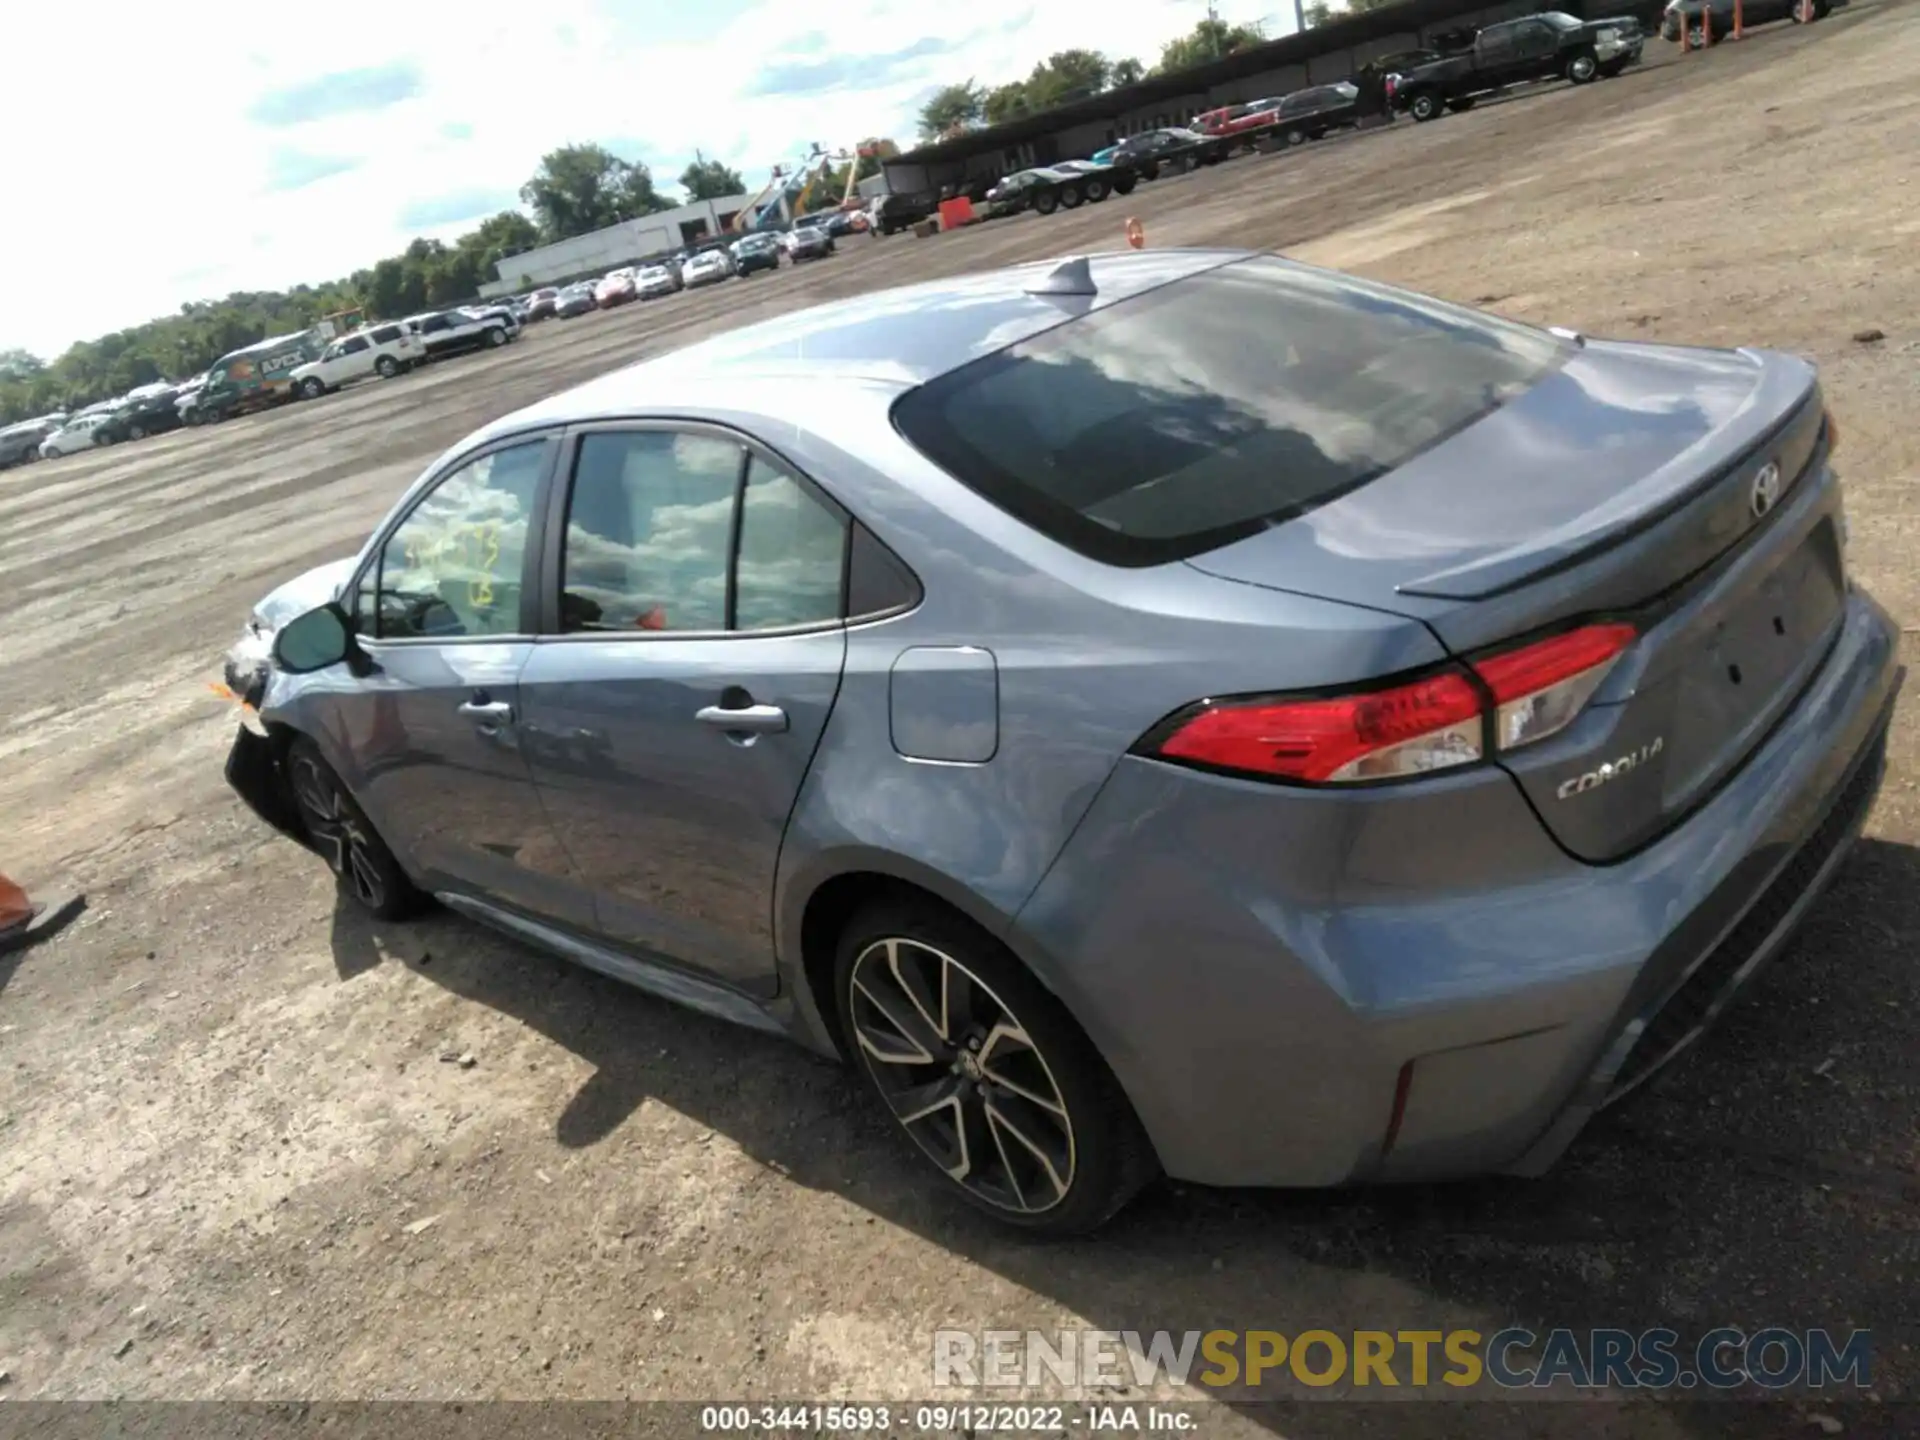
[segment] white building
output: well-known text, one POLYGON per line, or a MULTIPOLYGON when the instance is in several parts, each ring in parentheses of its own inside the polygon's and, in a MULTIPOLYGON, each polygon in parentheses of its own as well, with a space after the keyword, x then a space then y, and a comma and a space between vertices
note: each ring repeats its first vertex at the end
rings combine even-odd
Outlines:
POLYGON ((724 231, 753 196, 742 194, 695 202, 504 258, 496 264, 497 279, 480 286, 483 298, 516 293, 528 288, 586 276, 669 252, 724 231))

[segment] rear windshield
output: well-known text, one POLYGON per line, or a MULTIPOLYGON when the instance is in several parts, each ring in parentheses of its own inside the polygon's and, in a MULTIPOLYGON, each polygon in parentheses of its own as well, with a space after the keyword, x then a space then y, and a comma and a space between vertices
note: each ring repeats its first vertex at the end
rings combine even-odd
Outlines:
POLYGON ((912 444, 962 482, 1054 540, 1105 563, 1132 567, 1186 558, 1298 516, 1390 470, 1526 391, 1562 362, 1569 346, 1546 332, 1342 275, 1258 256, 1161 287, 954 370, 904 395, 893 410, 895 425, 912 444))

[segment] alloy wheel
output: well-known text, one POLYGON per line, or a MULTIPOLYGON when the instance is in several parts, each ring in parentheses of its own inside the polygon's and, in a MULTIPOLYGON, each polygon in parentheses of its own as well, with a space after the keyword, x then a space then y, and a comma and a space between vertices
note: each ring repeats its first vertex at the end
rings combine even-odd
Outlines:
POLYGON ((346 881, 358 900, 375 910, 384 903, 386 890, 373 848, 376 841, 346 803, 337 783, 310 758, 295 758, 291 785, 304 821, 317 850, 337 876, 346 881))
POLYGON ((878 940, 859 953, 849 972, 849 1008, 855 1038, 867 1068, 892 1113, 913 1140, 949 1177, 987 1205, 1021 1214, 1041 1214, 1063 1203, 1075 1181, 1076 1154, 1073 1124, 1053 1071, 1031 1035, 989 986, 956 958, 920 941, 899 937, 878 940))

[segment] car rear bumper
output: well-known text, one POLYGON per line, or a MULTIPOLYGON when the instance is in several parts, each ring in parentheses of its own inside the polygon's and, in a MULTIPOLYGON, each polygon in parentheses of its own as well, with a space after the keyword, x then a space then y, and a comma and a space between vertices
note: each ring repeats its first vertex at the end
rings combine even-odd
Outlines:
POLYGON ((1881 781, 1887 725, 1901 681, 1894 626, 1868 597, 1855 591, 1828 661, 1767 742, 1703 808, 1653 845, 1611 866, 1583 865, 1555 847, 1513 782, 1495 768, 1344 796, 1253 784, 1132 757, 1122 761, 1007 937, 1079 1017, 1133 1101, 1169 1174, 1214 1184, 1313 1185, 1545 1169, 1598 1109, 1697 1034, 1784 944, 1855 839, 1881 781))

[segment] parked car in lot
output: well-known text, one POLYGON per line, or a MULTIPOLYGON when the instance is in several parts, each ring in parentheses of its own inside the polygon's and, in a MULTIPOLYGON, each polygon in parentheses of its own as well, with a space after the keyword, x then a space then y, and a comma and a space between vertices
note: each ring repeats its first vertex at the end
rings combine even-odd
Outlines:
POLYGON ((22 421, 0 429, 0 469, 39 459, 41 443, 63 426, 67 418, 63 412, 22 421))
MULTIPOLYGON (((1096 184, 1105 184, 1109 193, 1128 194, 1134 190, 1142 177, 1140 165, 1130 157, 1118 157, 1114 162, 1102 162, 1091 159, 1077 159, 1058 162, 1052 166, 1053 170, 1082 176, 1096 184)), ((1158 176, 1158 166, 1153 164, 1153 175, 1158 176)))
POLYGON ((314 399, 351 383, 373 377, 391 379, 423 363, 429 356, 421 337, 404 324, 390 323, 351 333, 333 341, 317 359, 297 368, 293 373, 295 391, 301 398, 314 399))
MULTIPOLYGON (((1700 48, 1718 42, 1732 33, 1735 16, 1734 0, 1691 0, 1670 0, 1661 16, 1660 33, 1665 40, 1676 43, 1685 38, 1690 48, 1700 48)), ((1740 18, 1742 29, 1783 20, 1802 24, 1800 0, 1742 0, 1740 18)), ((1830 0, 1812 0, 1811 14, 1814 20, 1826 19, 1833 9, 1830 0)))
POLYGON ((170 382, 159 382, 130 390, 118 406, 109 412, 93 432, 94 445, 105 445, 137 440, 177 428, 182 422, 176 405, 183 387, 170 382))
POLYGON ((529 296, 524 322, 529 323, 554 317, 560 292, 556 287, 541 287, 529 296))
POLYGON ((760 270, 779 270, 782 247, 777 237, 763 233, 751 233, 734 242, 730 250, 735 270, 743 279, 760 270))
POLYGON ((497 317, 478 317, 458 309, 413 316, 401 323, 417 338, 429 360, 483 348, 497 348, 509 342, 515 334, 510 326, 497 317))
POLYGON ((95 446, 98 442, 96 431, 109 419, 109 412, 96 411, 75 415, 50 433, 39 444, 37 453, 41 459, 54 459, 73 454, 95 446))
POLYGON ((699 252, 689 259, 683 271, 686 287, 693 288, 719 282, 732 277, 735 269, 726 251, 713 249, 699 252))
POLYGON ((1288 95, 1282 99, 1276 111, 1277 132, 1287 145, 1298 145, 1310 140, 1317 140, 1336 130, 1355 127, 1362 118, 1359 107, 1360 91, 1358 85, 1343 81, 1309 88, 1288 95))
POLYGON ((1205 134, 1223 138, 1239 145, 1249 144, 1258 139, 1276 123, 1279 99, 1271 98, 1248 103, 1222 107, 1200 114, 1194 118, 1191 128, 1205 134))
POLYGON ((494 320, 505 326, 509 333, 509 338, 517 338, 524 325, 521 313, 508 303, 482 303, 457 307, 460 313, 481 321, 494 320))
POLYGON ((637 298, 635 271, 630 268, 621 268, 607 273, 594 287, 594 299, 600 309, 612 308, 637 298))
POLYGON ((661 298, 674 294, 682 287, 677 272, 661 264, 653 264, 638 270, 636 282, 638 297, 645 300, 661 298))
POLYGON ((1480 95, 1521 84, 1560 78, 1579 84, 1616 75, 1642 58, 1644 35, 1637 20, 1629 16, 1585 20, 1560 12, 1545 12, 1487 26, 1477 32, 1469 49, 1402 71, 1389 88, 1390 105, 1423 122, 1437 118, 1445 110, 1469 110, 1480 95))
POLYGON ((1029 266, 846 299, 646 361, 486 425, 434 462, 359 550, 266 596, 227 661, 228 684, 249 704, 226 767, 234 789, 338 872, 343 902, 393 920, 430 893, 463 915, 669 998, 842 1055, 939 1183, 1016 1226, 1059 1234, 1099 1225, 1158 1170, 1201 1184, 1307 1186, 1545 1168, 1601 1107, 1651 1080, 1781 950, 1856 838, 1880 785, 1900 672, 1898 627, 1848 574, 1833 425, 1813 366, 1781 353, 1612 342, 1529 326, 1383 285, 1245 252, 1160 250, 1029 266), (780 364, 830 339, 831 367, 780 364))
POLYGON ((1092 158, 1095 162, 1119 166, 1130 162, 1146 179, 1155 179, 1162 168, 1186 170, 1202 164, 1217 164, 1231 153, 1232 143, 1229 139, 1181 127, 1167 127, 1128 137, 1095 153, 1092 158))
POLYGON ((837 247, 834 237, 822 226, 803 219, 784 235, 784 244, 790 259, 796 262, 803 260, 820 258, 833 253, 837 247))
POLYGON ((557 318, 568 319, 592 312, 597 309, 593 285, 585 283, 579 283, 562 289, 557 296, 555 313, 557 318))
POLYGON ((1073 209, 1083 202, 1097 202, 1105 200, 1120 176, 1112 167, 1099 167, 1093 171, 1056 167, 1031 168, 1008 175, 991 187, 986 194, 987 203, 1005 214, 1030 209, 1045 216, 1061 208, 1073 209))
POLYGON ((930 194, 889 193, 874 198, 868 208, 868 233, 874 237, 890 236, 900 230, 907 229, 937 214, 937 203, 930 194))
POLYGON ((286 401, 293 397, 293 371, 315 358, 331 343, 331 337, 318 327, 270 338, 221 357, 207 370, 199 388, 183 396, 175 405, 185 425, 206 425, 286 401))

